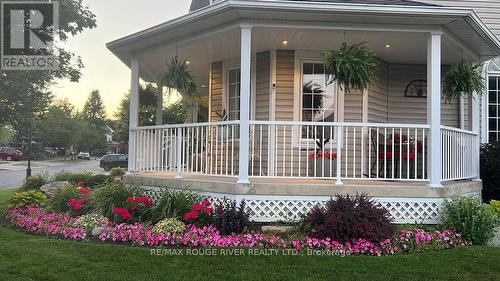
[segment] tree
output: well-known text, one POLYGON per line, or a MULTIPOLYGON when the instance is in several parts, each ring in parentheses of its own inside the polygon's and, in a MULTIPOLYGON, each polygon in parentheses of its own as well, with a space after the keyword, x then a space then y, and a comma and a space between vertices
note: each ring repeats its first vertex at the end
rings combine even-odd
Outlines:
POLYGON ((75 133, 74 140, 74 145, 77 147, 78 151, 83 151, 91 153, 99 150, 105 149, 106 145, 105 134, 103 127, 82 118, 75 119, 75 123, 78 129, 75 133))
POLYGON ((36 122, 36 134, 47 146, 61 150, 65 153, 74 143, 75 137, 75 130, 77 124, 73 115, 74 107, 66 101, 58 101, 51 106, 50 106, 45 116, 36 122))
POLYGON ((13 136, 13 130, 11 126, 0 126, 0 145, 3 144, 7 144, 13 136))
MULTIPOLYGON (((9 124, 13 126, 17 131, 26 130, 26 125, 32 123, 32 119, 37 117, 45 112, 50 104, 51 96, 47 89, 58 79, 67 79, 76 82, 80 79, 83 65, 81 59, 72 52, 56 46, 59 58, 59 68, 56 70, 38 71, 0 71, 0 125, 9 124)), ((59 27, 58 40, 63 43, 70 37, 78 34, 87 29, 91 29, 96 27, 96 23, 95 16, 83 2, 83 0, 59 0, 59 27)))
MULTIPOLYGON (((151 84, 147 84, 145 87, 141 86, 139 90, 139 126, 146 126, 155 125, 156 119, 157 96, 158 94, 157 88, 151 84)), ((128 142, 129 128, 129 121, 130 97, 128 93, 122 100, 118 109, 115 113, 116 120, 114 124, 114 140, 121 142, 128 142)), ((184 103, 180 101, 166 107, 163 112, 164 120, 165 123, 170 124, 184 123, 186 119, 186 112, 184 103)))
POLYGON ((102 99, 100 94, 98 90, 93 90, 90 94, 87 100, 84 105, 82 113, 82 117, 90 122, 100 126, 104 126, 104 121, 106 117, 105 111, 102 99))

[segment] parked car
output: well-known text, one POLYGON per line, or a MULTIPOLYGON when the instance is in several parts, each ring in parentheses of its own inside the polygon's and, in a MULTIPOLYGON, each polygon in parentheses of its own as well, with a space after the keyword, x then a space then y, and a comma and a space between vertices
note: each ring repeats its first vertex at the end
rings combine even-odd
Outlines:
POLYGON ((81 152, 77 155, 77 159, 90 160, 90 153, 86 152, 81 152))
POLYGON ((14 148, 6 147, 1 147, 0 150, 0 159, 4 159, 8 161, 16 161, 20 159, 23 155, 24 154, 20 151, 14 148))
POLYGON ((115 167, 126 168, 128 167, 128 155, 124 154, 111 154, 103 156, 100 160, 100 165, 98 165, 106 171, 108 171, 115 167))

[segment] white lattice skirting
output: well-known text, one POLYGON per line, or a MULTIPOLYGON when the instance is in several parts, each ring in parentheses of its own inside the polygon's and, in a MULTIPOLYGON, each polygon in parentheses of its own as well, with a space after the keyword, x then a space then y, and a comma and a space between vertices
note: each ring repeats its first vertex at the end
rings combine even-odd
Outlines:
MULTIPOLYGON (((216 204, 228 199, 238 201, 245 200, 249 212, 253 221, 260 222, 287 221, 293 221, 298 219, 302 214, 306 213, 313 207, 318 204, 322 204, 330 198, 323 196, 277 196, 255 195, 230 195, 217 193, 197 192, 202 196, 209 199, 216 204)), ((375 197, 374 200, 381 206, 388 209, 395 223, 401 224, 406 223, 411 224, 415 223, 420 224, 434 224, 439 223, 440 209, 445 199, 441 198, 391 198, 383 197, 379 198, 375 197)), ((158 196, 160 189, 156 187, 147 187, 148 195, 154 199, 158 196)), ((478 194, 469 194, 476 197, 478 194)))

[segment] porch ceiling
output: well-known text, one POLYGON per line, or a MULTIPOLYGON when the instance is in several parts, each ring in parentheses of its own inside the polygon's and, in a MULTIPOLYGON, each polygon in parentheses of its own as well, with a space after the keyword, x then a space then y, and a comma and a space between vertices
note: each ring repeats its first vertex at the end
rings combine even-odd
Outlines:
POLYGON ((191 68, 200 85, 208 82, 208 67, 212 61, 239 56, 240 48, 239 23, 249 23, 254 25, 252 51, 257 52, 274 48, 280 49, 282 40, 288 40, 288 49, 311 50, 327 50, 336 49, 343 41, 352 42, 366 42, 377 54, 380 58, 392 63, 406 63, 411 64, 426 63, 426 33, 433 30, 443 30, 446 35, 443 41, 443 63, 448 64, 455 62, 460 58, 462 53, 472 59, 485 60, 500 54, 500 42, 483 23, 473 10, 457 8, 375 5, 345 4, 319 2, 311 3, 283 1, 257 1, 227 0, 199 10, 177 19, 109 43, 107 47, 125 63, 129 65, 132 57, 139 59, 142 78, 148 81, 155 81, 165 68, 165 59, 177 55, 188 58, 193 64, 191 68), (391 43, 391 48, 384 48, 385 43, 391 43))

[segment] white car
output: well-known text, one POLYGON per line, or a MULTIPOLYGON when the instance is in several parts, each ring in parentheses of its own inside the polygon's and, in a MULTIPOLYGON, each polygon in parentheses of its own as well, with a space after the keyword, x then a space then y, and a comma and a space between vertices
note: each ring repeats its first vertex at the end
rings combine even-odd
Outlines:
POLYGON ((77 159, 90 160, 90 154, 85 152, 81 152, 77 155, 77 159))

